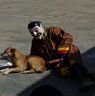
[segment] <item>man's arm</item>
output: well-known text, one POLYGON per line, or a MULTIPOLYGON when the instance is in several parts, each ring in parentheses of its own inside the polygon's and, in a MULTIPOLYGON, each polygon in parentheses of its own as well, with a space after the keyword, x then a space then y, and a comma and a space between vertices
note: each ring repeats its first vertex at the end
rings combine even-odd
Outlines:
POLYGON ((51 33, 53 38, 54 38, 54 39, 56 43, 57 47, 56 51, 57 50, 58 57, 61 58, 65 58, 66 55, 69 49, 72 44, 73 40, 73 38, 71 34, 66 32, 62 29, 58 27, 50 27, 50 29, 49 29, 51 33))
POLYGON ((66 47, 70 46, 72 44, 73 40, 73 39, 72 35, 66 32, 64 32, 64 36, 61 38, 63 38, 60 43, 59 46, 60 47, 64 47, 62 46, 66 47))
POLYGON ((53 39, 54 37, 55 42, 60 46, 66 46, 70 45, 73 41, 73 38, 71 34, 66 32, 62 29, 59 27, 49 27, 49 30, 52 36, 53 39))

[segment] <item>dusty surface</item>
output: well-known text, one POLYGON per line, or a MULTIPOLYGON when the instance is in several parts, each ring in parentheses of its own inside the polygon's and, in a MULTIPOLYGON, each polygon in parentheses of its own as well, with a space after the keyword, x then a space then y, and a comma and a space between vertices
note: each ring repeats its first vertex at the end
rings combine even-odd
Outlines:
MULTIPOLYGON (((30 20, 41 20, 45 26, 57 26, 62 27, 65 31, 69 32, 73 35, 74 39, 74 43, 79 47, 83 55, 84 62, 87 67, 91 72, 95 72, 95 30, 95 0, 46 0, 0 0, 0 53, 7 47, 14 47, 18 49, 27 54, 29 54, 31 41, 31 37, 27 29, 27 25, 30 20)), ((0 96, 29 96, 24 94, 30 94, 29 92, 34 88, 35 84, 37 85, 45 83, 49 83, 49 84, 54 86, 61 91, 64 95, 65 96, 95 96, 95 94, 90 92, 84 93, 79 93, 78 88, 78 84, 77 84, 70 80, 66 80, 57 78, 54 76, 49 77, 42 82, 40 81, 45 77, 47 77, 48 72, 46 72, 42 74, 37 74, 25 75, 18 73, 17 75, 16 73, 7 75, 6 76, 0 75, 0 96)), ((0 64, 6 63, 6 61, 4 60, 0 60, 0 64)))

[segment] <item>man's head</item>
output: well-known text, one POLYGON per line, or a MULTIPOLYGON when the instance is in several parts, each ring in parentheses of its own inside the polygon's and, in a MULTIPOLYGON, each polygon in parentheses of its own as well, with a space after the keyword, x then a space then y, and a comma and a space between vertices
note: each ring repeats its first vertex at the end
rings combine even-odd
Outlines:
POLYGON ((42 39, 43 37, 44 32, 44 28, 41 23, 40 21, 33 21, 28 24, 28 29, 31 34, 33 37, 33 38, 42 39))

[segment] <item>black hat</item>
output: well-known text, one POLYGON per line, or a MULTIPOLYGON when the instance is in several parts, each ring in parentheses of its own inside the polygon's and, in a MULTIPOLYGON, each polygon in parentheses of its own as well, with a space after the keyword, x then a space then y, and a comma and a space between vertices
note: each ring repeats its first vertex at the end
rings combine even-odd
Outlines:
POLYGON ((31 29, 35 27, 35 26, 39 26, 40 28, 41 22, 42 21, 33 21, 28 24, 28 29, 31 29))

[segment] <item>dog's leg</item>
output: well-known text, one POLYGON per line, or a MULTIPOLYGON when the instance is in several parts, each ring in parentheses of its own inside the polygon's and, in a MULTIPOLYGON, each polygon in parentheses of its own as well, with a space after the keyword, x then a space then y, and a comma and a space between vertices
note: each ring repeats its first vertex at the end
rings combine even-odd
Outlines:
POLYGON ((9 68, 5 68, 5 69, 0 70, 1 73, 6 71, 10 69, 9 68))
POLYGON ((31 69, 32 70, 28 70, 21 72, 24 74, 30 74, 35 73, 35 70, 31 69))
POLYGON ((41 69, 40 69, 35 71, 37 72, 35 73, 41 73, 45 71, 41 69))
POLYGON ((3 73, 4 75, 8 74, 12 72, 20 72, 22 70, 18 67, 14 68, 11 68, 7 70, 3 73))

